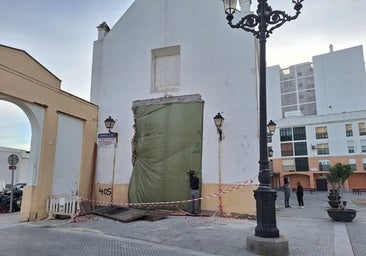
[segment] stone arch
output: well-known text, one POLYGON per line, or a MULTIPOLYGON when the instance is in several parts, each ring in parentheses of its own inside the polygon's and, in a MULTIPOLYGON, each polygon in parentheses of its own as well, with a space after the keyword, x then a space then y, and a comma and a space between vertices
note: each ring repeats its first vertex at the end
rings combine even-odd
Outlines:
POLYGON ((35 113, 35 111, 39 112, 36 107, 20 99, 15 98, 7 97, 0 95, 0 99, 11 103, 19 107, 26 115, 30 124, 31 128, 30 154, 30 159, 27 170, 27 182, 26 180, 28 186, 35 186, 37 183, 39 172, 40 149, 41 141, 41 136, 42 132, 39 124, 43 121, 36 118, 41 113, 35 113))

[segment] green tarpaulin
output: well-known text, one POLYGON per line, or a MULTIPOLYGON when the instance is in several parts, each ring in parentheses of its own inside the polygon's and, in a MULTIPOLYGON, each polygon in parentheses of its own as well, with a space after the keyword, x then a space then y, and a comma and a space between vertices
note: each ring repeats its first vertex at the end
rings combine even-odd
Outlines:
MULTIPOLYGON (((179 103, 159 105, 139 106, 134 108, 136 129, 135 140, 136 145, 135 160, 133 171, 129 186, 129 202, 154 202, 184 200, 189 199, 190 194, 188 169, 193 169, 197 171, 199 177, 201 177, 202 133, 203 103, 179 103)), ((178 206, 183 209, 187 210, 189 206, 187 203, 178 206)), ((168 209, 176 206, 168 207, 153 207, 168 209)))

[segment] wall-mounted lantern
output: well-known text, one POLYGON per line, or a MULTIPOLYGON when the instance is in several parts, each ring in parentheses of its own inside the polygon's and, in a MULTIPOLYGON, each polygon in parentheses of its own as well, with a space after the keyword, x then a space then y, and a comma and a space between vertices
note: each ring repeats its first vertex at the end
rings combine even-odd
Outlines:
POLYGON ((276 123, 274 123, 271 119, 267 125, 268 130, 271 136, 273 135, 276 129, 276 123))
POLYGON ((115 121, 113 118, 112 119, 110 115, 107 119, 105 119, 104 123, 106 128, 107 128, 110 133, 112 133, 111 130, 111 128, 112 130, 116 122, 115 121))
POLYGON ((222 127, 224 120, 224 119, 219 112, 214 118, 214 122, 217 129, 217 131, 219 135, 219 140, 222 141, 222 127))

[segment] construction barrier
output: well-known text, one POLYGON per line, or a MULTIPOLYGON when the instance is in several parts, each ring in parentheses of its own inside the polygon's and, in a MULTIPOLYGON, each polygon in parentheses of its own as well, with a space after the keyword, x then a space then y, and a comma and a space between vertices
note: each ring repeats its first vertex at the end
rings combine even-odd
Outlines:
POLYGON ((48 197, 47 202, 47 211, 49 215, 49 218, 53 218, 56 215, 64 215, 72 217, 76 215, 78 210, 78 209, 81 199, 80 197, 71 195, 52 195, 48 197))
MULTIPOLYGON (((194 201, 202 200, 220 196, 227 193, 240 189, 249 184, 253 184, 255 178, 253 178, 232 187, 224 191, 219 190, 218 192, 203 196, 199 198, 183 200, 175 201, 154 202, 138 203, 129 202, 115 203, 113 204, 124 206, 154 206, 169 205, 173 205, 191 202, 194 201)), ((110 204, 110 200, 109 202, 103 201, 98 201, 94 200, 93 202, 104 204, 110 204)), ((92 200, 84 198, 79 198, 83 201, 88 201, 92 202, 92 200)))

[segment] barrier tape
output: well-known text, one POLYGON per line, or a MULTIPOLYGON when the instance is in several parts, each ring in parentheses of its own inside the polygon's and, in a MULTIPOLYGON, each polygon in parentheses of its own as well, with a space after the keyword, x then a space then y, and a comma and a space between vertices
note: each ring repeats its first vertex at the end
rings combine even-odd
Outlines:
MULTIPOLYGON (((254 178, 250 179, 230 188, 223 191, 221 189, 217 192, 207 195, 203 196, 199 198, 183 200, 173 201, 152 202, 142 203, 131 203, 125 202, 119 203, 115 203, 116 205, 127 206, 152 206, 171 205, 175 205, 185 203, 189 203, 189 202, 201 200, 213 198, 228 193, 235 191, 249 184, 253 184, 254 180, 256 176, 254 178)), ((81 197, 80 197, 82 201, 87 201, 105 204, 110 204, 110 202, 92 200, 81 197)))

